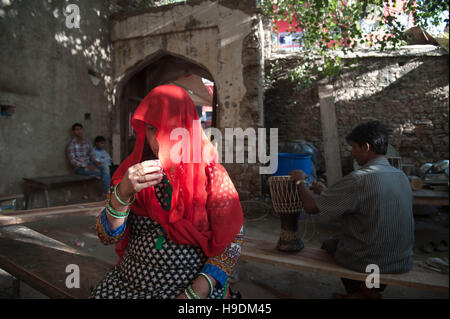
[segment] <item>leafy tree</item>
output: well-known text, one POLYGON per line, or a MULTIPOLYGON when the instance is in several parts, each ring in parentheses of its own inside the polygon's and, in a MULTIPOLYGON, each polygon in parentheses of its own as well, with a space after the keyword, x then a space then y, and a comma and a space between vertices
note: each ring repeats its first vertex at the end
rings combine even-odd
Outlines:
POLYGON ((401 1, 387 0, 261 0, 260 4, 265 14, 271 16, 274 21, 288 21, 292 27, 291 32, 301 31, 303 35, 300 40, 305 50, 301 53, 305 58, 305 63, 290 72, 290 78, 297 80, 300 87, 307 87, 318 78, 326 76, 331 77, 337 75, 343 64, 342 60, 335 52, 339 50, 343 52, 352 51, 359 47, 374 47, 383 50, 387 48, 393 49, 405 43, 405 27, 400 18, 398 11, 413 17, 415 25, 425 28, 430 25, 437 25, 443 21, 442 13, 446 12, 445 21, 448 25, 448 15, 449 5, 446 0, 407 0, 401 1), (366 36, 360 22, 368 18, 376 22, 379 33, 376 39, 366 36), (389 10, 395 9, 395 5, 402 5, 401 10, 389 10))

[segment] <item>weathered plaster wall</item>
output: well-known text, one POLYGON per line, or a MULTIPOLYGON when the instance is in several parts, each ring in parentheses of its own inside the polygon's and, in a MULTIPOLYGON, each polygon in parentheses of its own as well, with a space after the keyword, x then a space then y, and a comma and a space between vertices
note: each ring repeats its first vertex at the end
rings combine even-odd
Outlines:
MULTIPOLYGON (((449 158, 448 118, 449 112, 449 75, 448 54, 433 47, 411 47, 392 54, 360 53, 357 69, 345 68, 333 84, 338 131, 340 140, 340 150, 344 173, 352 170, 351 150, 344 138, 359 123, 371 120, 379 120, 388 127, 390 135, 390 143, 400 154, 404 163, 414 164, 417 168, 424 163, 449 158)), ((301 62, 301 54, 275 57, 267 65, 267 75, 273 81, 266 91, 265 102, 266 126, 279 128, 279 141, 283 141, 303 139, 315 145, 323 155, 320 109, 317 86, 297 91, 287 77, 286 70, 292 69, 301 62)), ((323 160, 319 166, 320 171, 325 169, 323 160)))
MULTIPOLYGON (((114 112, 115 115, 113 137, 117 142, 120 131, 119 120, 120 108, 119 101, 121 87, 127 82, 132 75, 146 67, 158 55, 169 54, 186 59, 208 70, 215 82, 218 96, 217 125, 223 132, 225 128, 238 128, 259 127, 263 125, 263 94, 262 87, 264 58, 263 54, 264 34, 259 13, 255 6, 255 1, 189 1, 181 4, 158 8, 154 8, 114 17, 111 23, 111 40, 113 44, 114 66, 114 83, 116 88, 114 112)), ((249 178, 257 171, 258 165, 243 164, 225 164, 242 198, 259 193, 259 177, 249 178)), ((121 154, 115 149, 116 158, 121 154)))
POLYGON ((64 11, 69 2, 61 0, 35 0, 31 1, 12 0, 0 2, 0 104, 12 104, 16 106, 14 114, 9 117, 0 117, 0 194, 22 192, 22 177, 32 177, 65 174, 70 172, 65 151, 66 146, 71 138, 71 125, 75 122, 83 123, 85 130, 85 137, 92 142, 95 135, 102 135, 110 139, 110 113, 105 85, 110 71, 110 51, 108 41, 108 17, 111 9, 107 0, 85 0, 76 2, 80 9, 80 29, 70 29, 66 27, 64 11), (88 74, 88 69, 98 72, 101 79, 97 86, 92 83, 88 74), (85 119, 84 113, 90 113, 90 120, 85 119))

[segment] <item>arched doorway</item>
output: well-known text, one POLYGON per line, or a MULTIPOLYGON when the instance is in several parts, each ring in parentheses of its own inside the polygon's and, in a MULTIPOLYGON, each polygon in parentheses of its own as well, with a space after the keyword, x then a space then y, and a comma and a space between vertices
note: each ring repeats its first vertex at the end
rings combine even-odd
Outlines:
POLYGON ((135 110, 144 97, 156 86, 169 83, 178 85, 184 88, 189 94, 196 105, 198 113, 204 127, 216 127, 217 119, 217 92, 215 82, 209 71, 203 67, 182 57, 178 57, 167 53, 159 53, 148 62, 145 66, 129 77, 128 81, 123 85, 120 97, 121 158, 121 162, 133 149, 135 141, 135 133, 130 123, 131 118, 135 110))

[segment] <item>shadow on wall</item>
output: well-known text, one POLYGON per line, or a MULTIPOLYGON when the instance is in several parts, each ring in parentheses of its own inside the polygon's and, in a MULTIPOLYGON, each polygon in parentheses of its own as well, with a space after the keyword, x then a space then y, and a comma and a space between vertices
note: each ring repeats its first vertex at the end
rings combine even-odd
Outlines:
POLYGON ((9 167, 2 177, 0 185, 0 193, 19 192, 23 177, 49 176, 50 175, 67 174, 65 148, 71 137, 70 133, 66 134, 74 122, 86 123, 83 118, 84 113, 92 113, 91 126, 100 132, 90 132, 91 128, 86 127, 85 137, 90 139, 91 135, 106 134, 109 128, 109 117, 107 113, 107 103, 111 107, 111 96, 109 87, 111 54, 108 36, 108 17, 114 8, 108 1, 98 0, 71 1, 67 0, 0 0, 0 62, 2 66, 0 74, 0 102, 17 106, 15 114, 2 122, 0 132, 0 150, 8 149, 0 157, 0 167, 9 167), (76 17, 70 18, 76 11, 67 7, 72 3, 76 3, 79 10, 79 28, 76 27, 76 17))
MULTIPOLYGON (((339 134, 343 139, 351 129, 360 123, 370 120, 379 120, 388 128, 390 142, 400 154, 404 161, 419 166, 424 163, 448 158, 448 88, 449 82, 447 57, 408 57, 360 60, 362 67, 354 73, 345 74, 352 79, 352 87, 344 94, 348 81, 335 83, 336 110, 338 121, 338 128, 339 134), (378 68, 371 69, 370 66, 379 64, 378 68), (354 96, 349 95, 350 91, 354 91, 354 96), (339 124, 343 123, 345 118, 345 126, 339 124)), ((351 157, 349 148, 343 140, 341 146, 341 157, 351 157)))
MULTIPOLYGON (((338 130, 341 141, 340 145, 343 167, 346 172, 352 170, 350 150, 344 137, 359 123, 370 120, 380 120, 389 128, 390 142, 406 161, 418 165, 430 161, 434 161, 448 157, 448 56, 434 57, 404 57, 360 58, 357 68, 345 68, 334 84, 334 90, 338 130)), ((286 71, 301 63, 301 59, 281 59, 272 62, 272 67, 266 68, 266 74, 269 78, 268 86, 265 92, 265 118, 267 127, 278 127, 280 142, 299 139, 303 139, 310 142, 323 152, 320 110, 317 86, 297 91, 294 84, 287 77, 286 71)), ((318 170, 324 169, 324 163, 319 163, 318 170)))
MULTIPOLYGON (((111 79, 110 74, 110 65, 111 61, 110 46, 108 42, 108 26, 107 22, 110 14, 114 11, 113 5, 107 4, 103 1, 77 1, 75 6, 68 0, 42 0, 38 1, 16 0, 2 0, 0 7, 0 27, 2 31, 0 37, 0 44, 8 46, 10 52, 17 52, 17 59, 3 57, 14 64, 9 67, 17 66, 16 70, 27 68, 31 71, 40 65, 22 65, 21 57, 32 54, 37 57, 45 55, 57 61, 71 62, 67 56, 67 52, 74 56, 81 57, 88 66, 88 77, 96 87, 102 80, 108 89, 111 79), (55 47, 50 41, 55 42, 62 50, 51 50, 55 47), (40 45, 30 46, 37 41, 40 45)), ((0 78, 0 89, 15 92, 30 92, 38 95, 39 91, 36 86, 37 75, 33 76, 26 72, 22 75, 16 74, 11 78, 0 78)), ((53 70, 56 83, 58 81, 57 70, 53 70)))

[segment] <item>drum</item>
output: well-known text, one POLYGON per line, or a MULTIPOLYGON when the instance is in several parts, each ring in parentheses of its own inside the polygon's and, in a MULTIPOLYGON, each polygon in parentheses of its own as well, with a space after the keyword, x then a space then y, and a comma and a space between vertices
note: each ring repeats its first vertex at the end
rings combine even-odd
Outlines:
POLYGON ((298 232, 298 222, 299 216, 302 211, 302 205, 295 181, 289 176, 272 176, 268 179, 271 197, 275 212, 279 214, 281 222, 280 238, 277 245, 277 249, 283 251, 297 252, 303 249, 304 245, 298 232))

